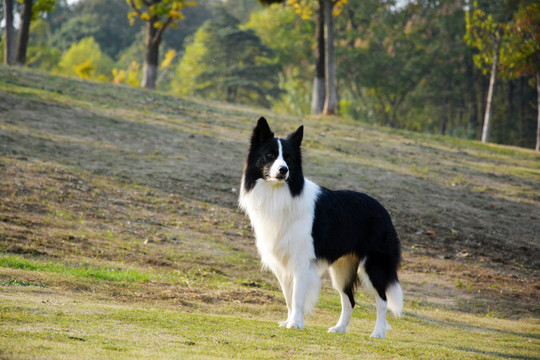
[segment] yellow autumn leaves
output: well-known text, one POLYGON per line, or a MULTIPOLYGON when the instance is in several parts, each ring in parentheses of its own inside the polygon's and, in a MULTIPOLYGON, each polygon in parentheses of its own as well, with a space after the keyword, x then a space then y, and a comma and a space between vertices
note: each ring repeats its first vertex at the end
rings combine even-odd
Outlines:
MULTIPOLYGON (((136 61, 132 61, 126 70, 114 68, 112 71, 113 77, 112 83, 116 84, 120 84, 122 83, 137 87, 140 86, 140 73, 141 65, 136 61)), ((169 69, 171 65, 177 54, 174 49, 169 49, 165 55, 160 65, 160 71, 163 72, 169 69)))
MULTIPOLYGON (((297 13, 302 19, 306 20, 310 19, 313 14, 313 7, 314 1, 310 0, 287 0, 287 4, 295 9, 295 13, 297 13)), ((348 0, 339 0, 335 1, 331 0, 333 4, 333 8, 332 12, 334 16, 338 16, 342 11, 345 4, 347 4, 348 0)))
POLYGON ((154 27, 158 29, 162 27, 167 23, 183 20, 185 15, 180 11, 186 7, 191 7, 196 6, 196 1, 174 0, 164 0, 148 6, 141 0, 126 0, 131 6, 135 10, 127 14, 131 25, 133 25, 135 20, 137 17, 146 22, 151 22, 154 27))

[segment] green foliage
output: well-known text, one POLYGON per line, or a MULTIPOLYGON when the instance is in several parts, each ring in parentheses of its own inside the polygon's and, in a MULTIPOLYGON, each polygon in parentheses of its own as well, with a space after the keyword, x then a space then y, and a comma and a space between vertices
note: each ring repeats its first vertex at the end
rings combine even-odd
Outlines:
POLYGON ((532 2, 527 4, 527 2, 522 2, 520 7, 511 22, 507 24, 505 33, 507 40, 507 46, 504 47, 501 56, 501 71, 504 76, 508 78, 518 78, 522 76, 531 76, 536 74, 540 69, 540 4, 532 2))
POLYGON ((186 45, 184 55, 176 68, 176 75, 171 84, 171 88, 173 92, 183 95, 193 95, 198 88, 205 85, 197 82, 197 79, 201 73, 205 71, 206 65, 202 63, 208 50, 205 44, 209 35, 202 27, 195 34, 192 41, 186 45))
MULTIPOLYGON (((339 16, 335 17, 336 38, 335 42, 339 96, 343 116, 381 125, 420 131, 437 132, 474 139, 479 132, 485 105, 487 78, 484 74, 490 67, 494 45, 493 33, 498 28, 502 38, 498 72, 499 79, 495 91, 492 136, 494 141, 522 146, 534 145, 534 132, 536 128, 536 90, 527 86, 535 83, 534 74, 540 67, 538 24, 540 17, 537 3, 531 0, 471 0, 466 8, 464 2, 431 0, 407 1, 396 7, 394 1, 366 0, 339 1, 339 16)), ((314 67, 315 27, 313 19, 316 2, 309 0, 291 0, 262 8, 258 3, 232 0, 217 4, 211 0, 200 0, 196 7, 187 7, 187 1, 160 1, 153 7, 146 7, 143 1, 134 1, 135 9, 131 16, 134 26, 129 26, 128 16, 131 0, 81 0, 70 4, 65 0, 35 0, 37 18, 33 19, 27 57, 29 67, 55 69, 63 53, 84 38, 93 37, 101 51, 117 62, 101 73, 109 79, 115 67, 115 82, 135 84, 142 82, 141 69, 145 59, 146 28, 139 16, 151 20, 154 30, 169 29, 159 35, 164 39, 155 63, 158 67, 169 49, 178 51, 169 71, 159 72, 159 89, 168 91, 170 85, 177 93, 272 106, 275 110, 303 115, 310 111, 314 67), (252 30, 271 54, 262 53, 252 62, 258 66, 275 66, 273 71, 257 69, 247 60, 236 60, 240 66, 226 68, 226 57, 220 57, 216 67, 211 58, 222 49, 212 44, 212 53, 207 53, 209 39, 203 39, 203 33, 208 34, 207 28, 194 35, 204 22, 216 16, 213 8, 233 14, 239 19, 238 30, 252 30), (263 100, 262 92, 246 89, 254 84, 245 82, 245 77, 265 78, 271 99, 263 100), (243 86, 244 92, 237 96, 232 88, 228 98, 226 88, 216 86, 219 76, 228 77, 229 85, 243 86), (183 42, 188 36, 192 39, 187 45, 183 42), (177 22, 178 29, 169 28, 177 22), (240 69, 247 65, 252 70, 240 69)), ((79 74, 95 79, 101 71, 95 60, 85 59, 71 66, 70 75, 77 76, 74 66, 79 66, 79 74)))
POLYGON ((92 37, 88 37, 83 39, 79 42, 72 45, 66 53, 64 53, 58 65, 58 69, 62 74, 79 77, 106 81, 110 79, 114 63, 107 55, 102 53, 98 45, 92 37))
POLYGON ((27 59, 26 66, 48 70, 52 70, 60 60, 61 56, 61 50, 57 48, 48 45, 50 35, 50 27, 48 23, 41 19, 32 21, 30 30, 29 45, 27 51, 27 59))
POLYGON ((273 102, 274 110, 298 114, 309 113, 311 104, 311 84, 314 74, 312 50, 312 44, 314 29, 313 21, 305 20, 298 16, 294 7, 278 5, 272 5, 261 11, 253 13, 245 27, 254 31, 261 39, 262 43, 272 49, 275 55, 276 62, 282 66, 282 70, 279 76, 279 87, 283 92, 279 99, 273 102))
POLYGON ((165 47, 174 49, 178 52, 183 52, 186 39, 191 36, 207 21, 211 18, 212 10, 203 0, 198 2, 197 6, 193 7, 185 7, 182 11, 185 17, 178 25, 167 30, 163 35, 163 40, 165 47))
MULTIPOLYGON (((34 0, 33 4, 32 5, 32 20, 35 20, 39 18, 43 13, 52 11, 54 7, 56 4, 57 0, 34 0)), ((23 1, 25 0, 17 0, 21 3, 25 2, 23 1)))
POLYGON ((53 44, 63 50, 67 50, 73 42, 77 42, 86 37, 93 37, 99 45, 101 50, 112 58, 116 58, 122 49, 129 47, 135 40, 136 34, 140 31, 141 25, 139 21, 136 26, 130 26, 125 14, 129 11, 129 7, 124 0, 82 0, 74 5, 73 9, 69 11, 69 16, 62 21, 61 26, 54 34, 54 36, 51 40, 53 44))
POLYGON ((341 45, 337 50, 339 62, 338 75, 345 83, 353 102, 356 106, 350 109, 360 114, 372 114, 371 121, 385 125, 407 127, 398 116, 406 99, 429 72, 429 66, 434 54, 427 51, 429 28, 431 24, 418 19, 419 6, 411 4, 399 12, 394 12, 389 6, 372 0, 357 2, 358 10, 353 12, 353 16, 338 23, 345 35, 341 45), (357 101, 362 98, 368 98, 364 101, 357 101), (372 13, 371 18, 365 15, 372 13))
POLYGON ((260 38, 251 30, 243 30, 239 28, 239 21, 224 11, 217 13, 213 20, 207 23, 196 33, 192 44, 186 47, 186 53, 177 67, 177 80, 172 84, 172 88, 182 94, 199 95, 225 101, 259 105, 269 107, 271 103, 279 94, 277 74, 279 69, 271 59, 273 52, 261 42, 260 38))
POLYGON ((465 40, 468 45, 478 50, 478 53, 473 56, 474 62, 477 67, 482 70, 485 75, 490 72, 494 54, 497 48, 497 43, 503 35, 504 24, 495 21, 492 15, 487 13, 478 7, 477 1, 475 1, 472 9, 466 18, 466 29, 465 40))
MULTIPOLYGON (((312 42, 314 38, 314 25, 312 21, 306 21, 302 19, 297 15, 292 7, 286 7, 279 5, 273 5, 258 12, 252 13, 250 18, 244 28, 253 30, 265 45, 272 48, 274 52, 276 61, 281 64, 291 64, 296 63, 296 67, 303 67, 312 65, 312 42)), ((305 77, 310 79, 314 76, 309 69, 305 70, 310 75, 305 77)))

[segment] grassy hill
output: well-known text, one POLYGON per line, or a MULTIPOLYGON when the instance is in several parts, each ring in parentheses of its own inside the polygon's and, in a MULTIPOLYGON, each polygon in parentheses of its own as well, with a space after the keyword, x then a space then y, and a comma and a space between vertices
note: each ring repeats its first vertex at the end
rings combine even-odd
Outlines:
POLYGON ((340 118, 294 117, 262 110, 105 84, 88 82, 0 66, 0 358, 234 358, 279 359, 412 358, 427 359, 540 358, 540 156, 531 150, 376 128, 340 118), (305 175, 323 186, 363 191, 380 200, 390 210, 403 243, 404 259, 400 275, 405 294, 405 313, 400 320, 388 317, 393 328, 384 340, 368 339, 375 322, 374 301, 359 293, 350 331, 345 336, 325 333, 339 319, 339 298, 326 280, 315 315, 307 319, 305 331, 278 329, 277 322, 287 317, 284 301, 273 275, 261 271, 248 221, 236 206, 241 172, 251 130, 260 115, 265 116, 279 137, 305 124, 304 151, 305 175))

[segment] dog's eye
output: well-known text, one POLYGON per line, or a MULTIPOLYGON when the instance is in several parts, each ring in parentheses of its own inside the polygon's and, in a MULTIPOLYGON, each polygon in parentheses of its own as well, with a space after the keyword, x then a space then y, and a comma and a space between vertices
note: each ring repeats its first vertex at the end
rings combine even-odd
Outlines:
POLYGON ((269 153, 266 155, 267 159, 275 159, 275 155, 271 153, 269 153))

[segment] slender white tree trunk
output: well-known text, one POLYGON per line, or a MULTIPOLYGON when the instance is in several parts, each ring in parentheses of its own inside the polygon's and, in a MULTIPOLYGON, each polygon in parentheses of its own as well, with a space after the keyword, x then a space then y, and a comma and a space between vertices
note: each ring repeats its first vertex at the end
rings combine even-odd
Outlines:
POLYGON ((157 67, 157 65, 151 64, 147 62, 145 62, 143 66, 143 78, 141 83, 141 87, 151 89, 155 89, 156 87, 156 81, 158 72, 157 67))
POLYGON ((536 95, 538 99, 538 123, 536 127, 536 145, 534 149, 534 150, 539 151, 540 149, 540 70, 536 72, 536 95))
POLYGON ((490 82, 488 91, 486 108, 483 127, 481 142, 483 143, 487 143, 489 139, 489 135, 490 131, 492 116, 492 105, 493 93, 496 79, 498 60, 499 62, 499 56, 501 41, 501 35, 497 33, 496 38, 496 49, 494 53, 491 71, 490 82))
POLYGON ((311 98, 311 113, 315 115, 322 113, 324 105, 326 90, 324 71, 325 64, 324 51, 325 44, 324 43, 324 0, 319 0, 317 8, 317 28, 315 32, 315 42, 317 46, 315 50, 315 76, 313 79, 313 92, 311 98))
POLYGON ((313 83, 313 87, 311 109, 311 114, 321 114, 324 108, 325 96, 325 50, 324 27, 324 0, 318 0, 317 16, 316 37, 315 74, 313 83))
POLYGON ((324 0, 325 44, 325 85, 326 89, 325 98, 325 102, 323 112, 324 115, 338 114, 337 92, 336 87, 335 72, 334 49, 334 39, 332 11, 334 6, 333 0, 324 0))
POLYGON ((325 81, 324 77, 318 77, 314 77, 313 86, 312 100, 311 113, 315 115, 322 113, 324 107, 325 99, 325 81))

